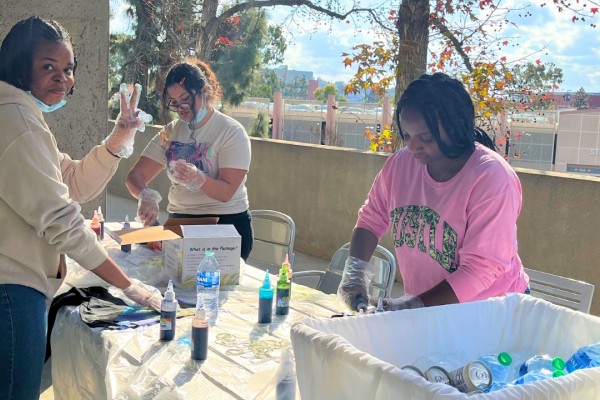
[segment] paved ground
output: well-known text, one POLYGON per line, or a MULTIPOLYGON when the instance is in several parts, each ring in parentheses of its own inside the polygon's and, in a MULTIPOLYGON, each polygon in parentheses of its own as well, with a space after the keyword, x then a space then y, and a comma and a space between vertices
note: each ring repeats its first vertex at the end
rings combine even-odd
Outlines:
MULTIPOLYGON (((136 214, 137 206, 137 201, 110 194, 107 194, 107 209, 102 211, 107 221, 123 221, 127 214, 131 221, 136 214)), ((319 270, 325 271, 329 261, 300 252, 295 252, 294 271, 319 270)), ((54 400, 54 394, 52 389, 51 368, 50 360, 45 366, 43 375, 40 400, 54 400)), ((396 281, 392 293, 393 297, 398 297, 403 294, 403 289, 401 284, 396 281)), ((316 280, 312 281, 308 280, 301 282, 306 285, 314 287, 316 280)), ((161 220, 164 221, 167 217, 166 213, 161 212, 161 220)))

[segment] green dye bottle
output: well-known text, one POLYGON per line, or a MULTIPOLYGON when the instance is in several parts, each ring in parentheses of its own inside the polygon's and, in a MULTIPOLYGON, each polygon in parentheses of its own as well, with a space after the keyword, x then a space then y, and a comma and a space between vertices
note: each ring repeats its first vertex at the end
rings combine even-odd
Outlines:
POLYGON ((290 294, 291 284, 288 278, 287 274, 287 270, 284 265, 281 269, 280 272, 276 287, 276 315, 287 315, 289 312, 289 308, 290 294))

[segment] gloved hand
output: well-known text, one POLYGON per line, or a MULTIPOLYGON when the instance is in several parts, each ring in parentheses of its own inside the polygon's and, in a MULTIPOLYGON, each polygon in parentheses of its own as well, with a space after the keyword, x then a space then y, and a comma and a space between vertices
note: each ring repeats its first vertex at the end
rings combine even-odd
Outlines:
POLYGON ((150 188, 145 188, 139 193, 138 200, 138 206, 136 219, 144 223, 144 226, 152 226, 157 220, 159 213, 159 204, 162 199, 161 195, 157 191, 150 188))
POLYGON ((365 312, 368 305, 369 297, 367 289, 372 279, 372 272, 367 270, 368 262, 355 257, 350 256, 346 261, 341 281, 337 290, 338 299, 352 309, 359 312, 362 308, 365 312))
POLYGON ((410 295, 406 294, 398 298, 383 298, 383 307, 385 311, 394 311, 406 309, 412 309, 425 307, 425 306, 421 299, 417 296, 410 295))
POLYGON ((208 176, 203 171, 199 170, 196 166, 181 159, 169 162, 169 168, 174 181, 179 184, 184 186, 192 191, 199 191, 206 181, 208 176))
POLYGON ((137 303, 160 312, 163 297, 158 289, 152 286, 147 285, 136 279, 131 279, 131 285, 123 290, 123 292, 128 298, 137 303))
POLYGON ((140 95, 142 88, 140 84, 134 84, 133 94, 129 94, 125 82, 120 85, 120 111, 113 130, 106 139, 102 142, 111 153, 123 158, 128 158, 133 152, 133 148, 135 133, 138 129, 142 131, 145 129, 145 122, 150 122, 153 117, 137 109, 140 95))

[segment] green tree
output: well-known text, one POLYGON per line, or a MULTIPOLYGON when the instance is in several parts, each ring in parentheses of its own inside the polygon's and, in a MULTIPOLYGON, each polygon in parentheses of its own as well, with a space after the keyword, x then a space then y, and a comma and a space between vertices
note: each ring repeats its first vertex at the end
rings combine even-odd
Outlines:
POLYGON ((512 77, 505 89, 506 92, 516 108, 539 109, 544 109, 551 108, 553 99, 551 95, 554 91, 563 81, 563 70, 552 63, 545 64, 528 62, 529 63, 514 66, 511 70, 512 77))
MULTIPOLYGON (((140 100, 140 107, 156 116, 166 71, 172 63, 194 55, 211 62, 224 88, 224 102, 235 105, 240 103, 251 82, 259 78, 261 65, 281 62, 287 46, 280 27, 267 25, 266 12, 255 7, 247 8, 238 8, 240 14, 232 13, 225 3, 224 9, 229 14, 223 15, 216 26, 218 37, 211 45, 206 57, 196 51, 196 42, 201 35, 203 16, 210 12, 210 1, 205 2, 208 7, 202 8, 198 0, 127 0, 130 6, 127 12, 131 20, 132 31, 115 36, 111 43, 111 59, 121 67, 117 74, 117 65, 112 69, 114 81, 139 82, 145 87, 140 100)), ((165 114, 157 119, 162 122, 169 117, 165 114)), ((118 90, 118 85, 111 86, 114 93, 118 90)))
POLYGON ((250 89, 249 93, 251 97, 267 98, 271 101, 275 100, 274 99, 272 88, 272 87, 267 84, 263 82, 250 88, 250 89))
MULTIPOLYGON (((353 54, 343 54, 345 66, 355 65, 357 72, 345 91, 357 93, 368 87, 382 94, 390 82, 389 77, 394 75, 396 83, 395 99, 399 97, 409 83, 423 73, 442 71, 461 78, 472 95, 479 115, 488 118, 504 109, 505 89, 514 77, 509 67, 524 60, 515 60, 511 62, 498 54, 505 46, 518 45, 517 39, 500 36, 506 27, 515 25, 516 16, 525 17, 533 15, 531 4, 510 9, 511 3, 500 0, 452 0, 438 1, 416 0, 401 0, 386 4, 387 11, 378 13, 379 18, 373 17, 374 26, 379 26, 386 36, 386 40, 376 42, 372 45, 360 45, 353 48, 353 54), (372 47, 364 52, 364 46, 372 47), (429 42, 436 44, 430 49, 429 42)), ((561 0, 552 4, 574 22, 593 22, 599 7, 593 3, 566 2, 561 0)))
POLYGON ((268 128, 269 121, 269 117, 264 111, 259 111, 255 119, 254 120, 250 135, 251 136, 256 137, 269 138, 269 126, 268 128))
POLYGON ((232 106, 239 105, 253 82, 259 79, 262 63, 263 49, 267 42, 267 36, 268 30, 266 14, 263 10, 251 9, 241 18, 231 18, 229 23, 222 24, 217 46, 212 53, 212 61, 225 94, 225 101, 232 106))
POLYGON ((579 110, 585 109, 589 109, 589 95, 588 95, 583 87, 581 87, 575 94, 571 103, 571 105, 575 107, 579 110))
POLYGON ((286 83, 282 89, 283 94, 288 98, 297 99, 306 99, 308 95, 308 83, 305 77, 295 77, 293 81, 286 83))
POLYGON ((325 102, 326 102, 329 95, 334 95, 337 100, 339 92, 338 91, 337 87, 333 84, 330 83, 322 87, 317 88, 313 93, 314 97, 318 100, 325 102))

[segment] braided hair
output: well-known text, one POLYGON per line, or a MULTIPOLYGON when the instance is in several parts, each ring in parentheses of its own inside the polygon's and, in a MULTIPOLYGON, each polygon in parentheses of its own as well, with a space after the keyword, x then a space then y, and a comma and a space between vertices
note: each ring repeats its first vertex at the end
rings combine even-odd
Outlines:
POLYGON ((461 82, 442 73, 436 73, 431 75, 425 74, 409 84, 407 88, 402 95, 396 107, 396 119, 400 135, 404 141, 404 136, 400 122, 400 112, 405 107, 412 107, 422 115, 431 133, 443 154, 449 158, 456 158, 473 150, 475 141, 479 142, 495 151, 495 144, 485 131, 475 126, 474 115, 474 106, 471 98, 461 82), (441 140, 439 126, 444 128, 450 140, 450 146, 441 140))
MULTIPOLYGON (((0 48, 0 80, 26 91, 30 90, 31 76, 33 64, 33 55, 39 42, 46 41, 68 43, 75 52, 71 37, 67 31, 58 22, 51 20, 45 20, 35 16, 32 16, 15 24, 4 39, 0 48)), ((74 58, 73 75, 75 72, 77 64, 77 60, 74 53, 74 58)), ((67 94, 72 94, 74 90, 74 85, 71 91, 67 94)))

